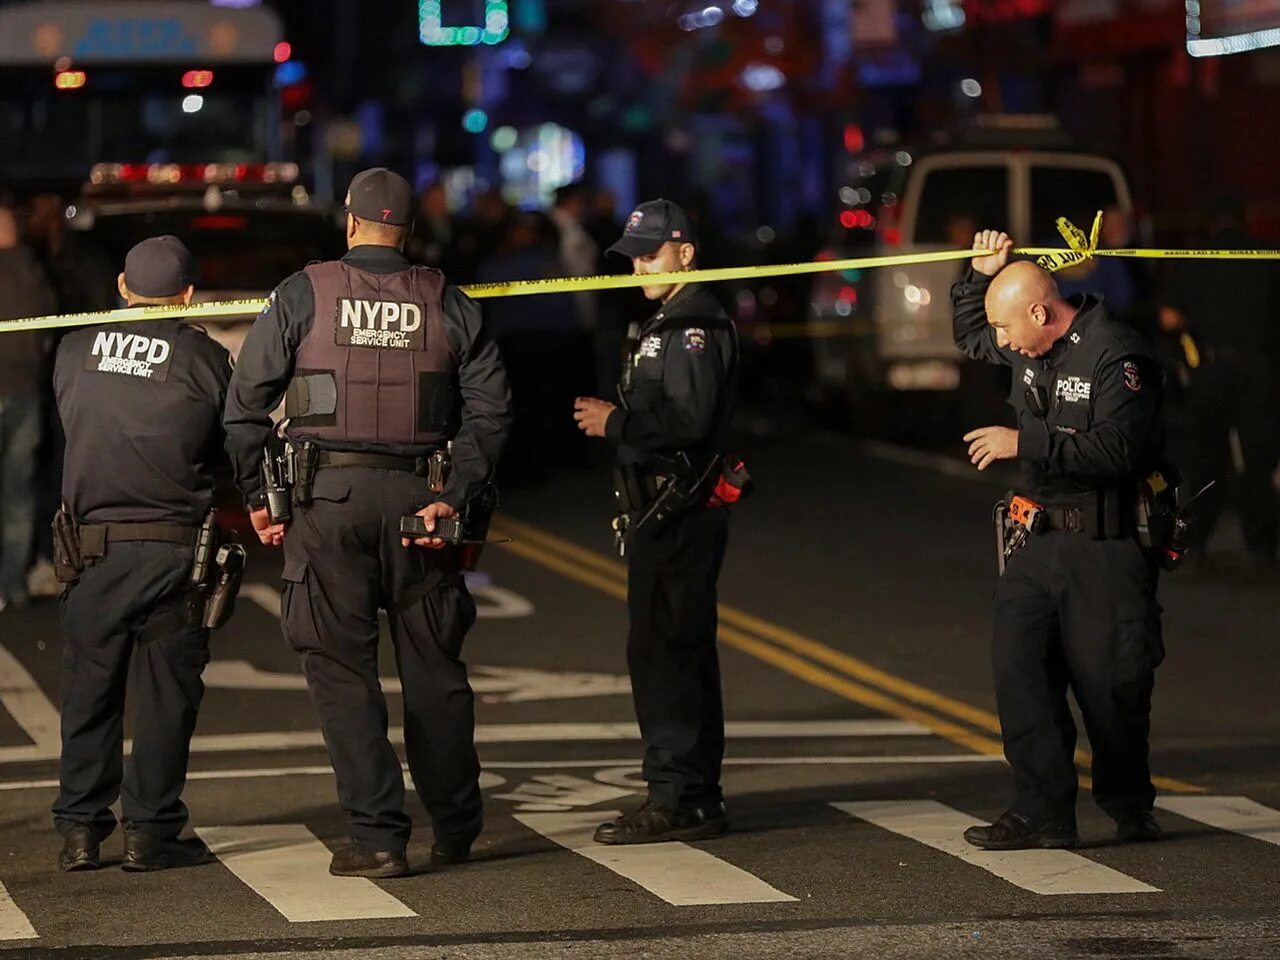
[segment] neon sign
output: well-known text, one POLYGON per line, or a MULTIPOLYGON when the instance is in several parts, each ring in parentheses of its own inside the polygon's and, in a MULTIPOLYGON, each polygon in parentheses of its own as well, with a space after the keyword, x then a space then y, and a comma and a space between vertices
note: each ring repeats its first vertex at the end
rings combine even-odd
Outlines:
POLYGON ((443 0, 419 0, 419 36, 422 43, 429 46, 471 46, 480 44, 495 45, 506 39, 509 33, 510 20, 507 0, 484 0, 484 23, 479 26, 445 26, 443 19, 443 0))

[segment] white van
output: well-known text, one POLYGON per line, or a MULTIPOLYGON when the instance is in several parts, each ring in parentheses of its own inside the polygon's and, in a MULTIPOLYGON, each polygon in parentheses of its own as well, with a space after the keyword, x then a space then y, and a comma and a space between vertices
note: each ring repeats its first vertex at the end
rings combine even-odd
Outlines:
MULTIPOLYGON (((1006 229, 1019 245, 1063 246, 1055 226, 1057 218, 1064 215, 1087 231, 1095 211, 1114 206, 1130 214, 1133 200, 1120 165, 1102 156, 1058 152, 993 150, 946 152, 914 158, 902 151, 896 160, 906 168, 905 185, 895 203, 882 203, 877 219, 878 254, 934 251, 970 245, 977 229, 1006 229)), ((959 387, 959 354, 953 343, 949 289, 965 268, 966 261, 879 268, 872 278, 871 303, 877 351, 884 366, 883 385, 894 390, 949 390, 959 387)))

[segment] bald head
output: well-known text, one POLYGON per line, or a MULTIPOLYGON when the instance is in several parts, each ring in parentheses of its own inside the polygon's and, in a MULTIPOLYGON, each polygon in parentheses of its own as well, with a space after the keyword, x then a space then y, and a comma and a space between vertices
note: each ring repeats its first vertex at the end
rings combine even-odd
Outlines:
POLYGON ((1006 310, 1023 310, 1035 304, 1046 304, 1061 298, 1056 285, 1050 273, 1031 261, 1016 261, 1008 265, 995 276, 988 289, 986 297, 986 306, 989 317, 1006 310))
POLYGON ((995 330, 999 344, 1031 357, 1043 356, 1068 330, 1076 310, 1063 299, 1052 276, 1044 269, 1031 261, 1017 261, 1009 264, 994 277, 987 291, 985 304, 988 321, 995 330))

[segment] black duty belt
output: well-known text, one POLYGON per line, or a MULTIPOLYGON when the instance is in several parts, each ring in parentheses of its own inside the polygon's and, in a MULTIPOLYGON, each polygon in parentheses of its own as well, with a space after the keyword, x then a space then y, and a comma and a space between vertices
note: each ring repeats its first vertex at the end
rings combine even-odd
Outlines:
POLYGON ((317 455, 316 468, 348 467, 367 468, 410 473, 420 476, 427 476, 429 457, 407 457, 384 454, 361 452, 321 451, 317 455))
POLYGON ((1049 529, 1086 534, 1090 536, 1096 536, 1098 529, 1096 504, 1071 506, 1045 506, 1043 511, 1048 520, 1049 529))
POLYGON ((92 559, 105 556, 109 545, 130 542, 154 542, 178 544, 194 548, 199 532, 199 527, 174 524, 152 523, 107 523, 103 524, 81 524, 78 529, 83 557, 92 559))

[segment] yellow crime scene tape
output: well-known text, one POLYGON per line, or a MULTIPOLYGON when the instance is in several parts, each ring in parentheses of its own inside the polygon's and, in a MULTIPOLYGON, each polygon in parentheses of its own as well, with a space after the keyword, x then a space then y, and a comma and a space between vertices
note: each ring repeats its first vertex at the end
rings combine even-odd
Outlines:
MULTIPOLYGON (((556 278, 467 285, 459 288, 474 299, 625 289, 655 285, 724 282, 963 260, 991 252, 969 249, 910 253, 785 264, 706 269, 655 274, 556 278)), ((1154 249, 1097 249, 1097 241, 1102 212, 1098 212, 1089 235, 1063 217, 1056 224, 1068 247, 1017 247, 1012 253, 1037 258, 1037 263, 1051 272, 1070 268, 1096 257, 1268 260, 1280 260, 1280 251, 1262 250, 1154 249)), ((260 314, 268 304, 267 298, 197 303, 189 306, 143 306, 96 312, 56 315, 0 321, 0 333, 43 330, 157 319, 208 320, 246 318, 260 314)), ((774 336, 840 336, 854 327, 850 321, 780 325, 774 336)))

